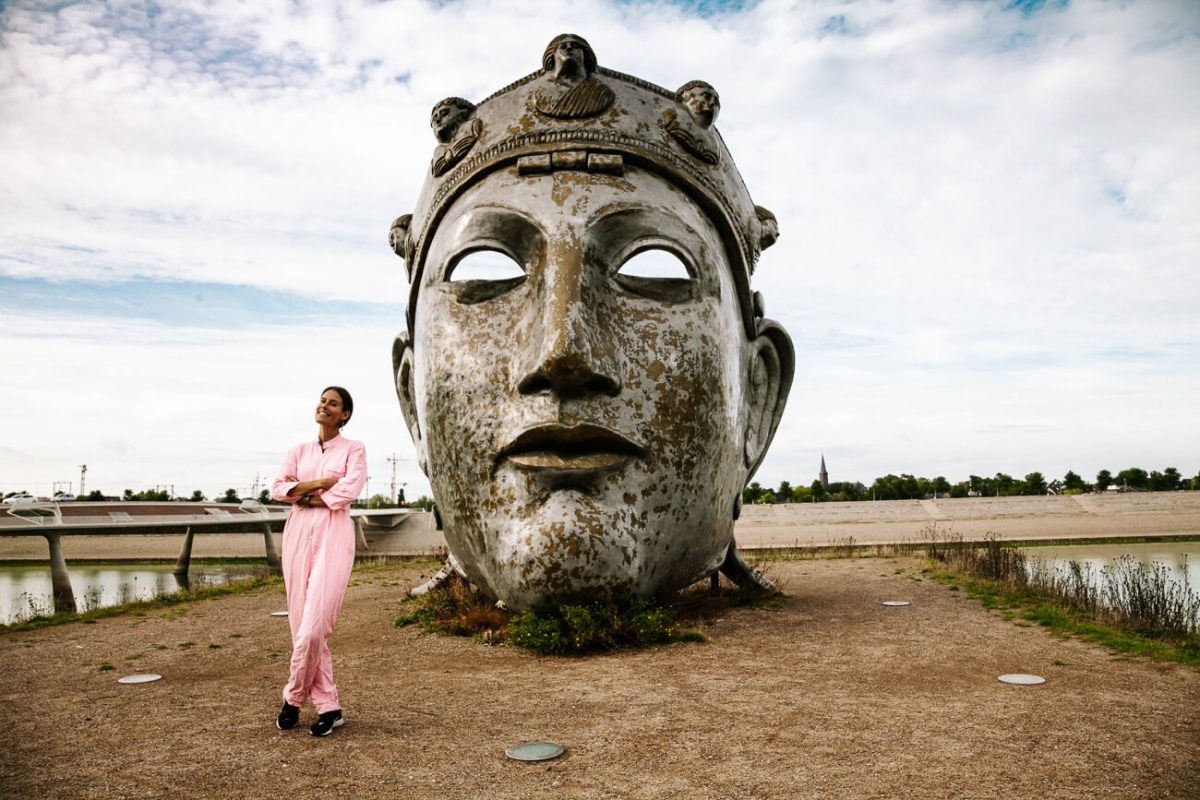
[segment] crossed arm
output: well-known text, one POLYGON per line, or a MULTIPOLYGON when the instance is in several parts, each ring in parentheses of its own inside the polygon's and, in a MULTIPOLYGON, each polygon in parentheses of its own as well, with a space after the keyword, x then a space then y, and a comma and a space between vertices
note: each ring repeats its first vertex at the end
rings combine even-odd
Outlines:
MULTIPOLYGON (((337 483, 338 478, 329 477, 310 481, 297 482, 287 493, 287 497, 298 497, 297 504, 306 507, 328 507, 319 495, 312 495, 314 491, 330 489, 337 483)), ((288 474, 283 479, 290 482, 298 480, 296 476, 288 474)))

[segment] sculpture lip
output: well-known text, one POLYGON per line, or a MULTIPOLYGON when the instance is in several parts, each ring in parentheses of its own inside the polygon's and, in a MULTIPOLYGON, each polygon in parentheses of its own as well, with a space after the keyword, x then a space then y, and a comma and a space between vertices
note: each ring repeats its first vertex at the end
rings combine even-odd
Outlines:
POLYGON ((536 426, 521 432, 498 453, 497 463, 507 460, 519 468, 527 470, 584 471, 608 470, 619 467, 633 458, 645 457, 645 450, 626 436, 599 425, 585 423, 574 425, 551 423, 536 426))

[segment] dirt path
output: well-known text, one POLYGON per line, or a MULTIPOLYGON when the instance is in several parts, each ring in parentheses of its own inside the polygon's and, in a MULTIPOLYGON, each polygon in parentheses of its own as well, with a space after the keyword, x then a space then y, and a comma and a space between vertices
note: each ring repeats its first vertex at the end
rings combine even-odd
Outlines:
POLYGON ((781 608, 732 609, 700 626, 711 641, 586 658, 549 658, 391 625, 421 568, 410 565, 362 566, 356 573, 332 648, 348 723, 325 740, 273 727, 289 646, 286 621, 268 615, 284 605, 281 588, 190 604, 184 614, 162 611, 0 636, 3 663, 0 798, 690 798, 1195 798, 1200 790, 1200 676, 1195 669, 1113 657, 1101 648, 1007 622, 947 587, 909 579, 917 562, 889 558, 794 562, 771 567, 789 595, 781 608), (559 741, 568 752, 555 762, 535 766, 505 760, 505 746, 527 740, 559 741), (996 682, 1007 671, 1046 675, 1043 687, 1013 687, 996 682), (165 680, 140 686, 119 686, 117 676, 137 671, 160 672, 165 680), (890 610, 878 604, 889 597, 910 599, 911 607, 890 610))

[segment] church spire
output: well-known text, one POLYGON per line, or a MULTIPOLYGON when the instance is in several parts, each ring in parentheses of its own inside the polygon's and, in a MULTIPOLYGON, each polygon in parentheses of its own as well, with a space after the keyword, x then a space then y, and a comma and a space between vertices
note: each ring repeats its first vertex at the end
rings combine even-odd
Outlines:
POLYGON ((819 476, 819 481, 824 489, 828 490, 829 486, 828 475, 823 454, 822 452, 819 476))

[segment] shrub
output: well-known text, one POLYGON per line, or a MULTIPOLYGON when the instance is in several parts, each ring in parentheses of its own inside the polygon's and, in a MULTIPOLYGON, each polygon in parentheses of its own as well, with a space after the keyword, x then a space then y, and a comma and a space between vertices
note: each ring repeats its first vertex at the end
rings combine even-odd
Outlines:
POLYGON ((610 650, 625 646, 639 647, 678 641, 707 641, 699 632, 680 633, 675 608, 642 598, 569 604, 512 615, 498 607, 482 592, 459 578, 454 578, 417 599, 415 608, 395 620, 396 627, 418 624, 426 631, 456 635, 478 635, 488 643, 503 642, 546 655, 573 654, 610 650))

